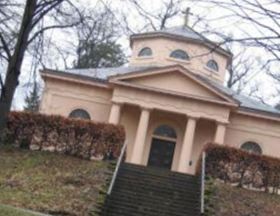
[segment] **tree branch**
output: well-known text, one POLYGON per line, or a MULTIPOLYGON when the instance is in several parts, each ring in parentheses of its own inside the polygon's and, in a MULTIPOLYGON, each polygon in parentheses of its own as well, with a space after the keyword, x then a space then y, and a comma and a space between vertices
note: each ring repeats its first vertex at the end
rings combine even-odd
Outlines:
POLYGON ((0 89, 1 93, 0 96, 4 94, 5 94, 5 88, 3 80, 1 74, 0 75, 0 89))
POLYGON ((69 28, 75 26, 81 22, 77 22, 75 23, 74 23, 66 25, 55 25, 49 26, 42 28, 33 34, 31 38, 28 40, 28 44, 29 44, 35 40, 37 36, 41 35, 42 34, 46 31, 52 29, 62 29, 69 28))
POLYGON ((40 5, 37 6, 34 16, 32 24, 32 29, 36 26, 41 19, 50 11, 55 8, 65 0, 54 0, 51 2, 45 2, 45 3, 44 7, 40 7, 40 5), (38 17, 37 16, 36 18, 37 14, 39 14, 38 17))
POLYGON ((3 50, 6 52, 8 61, 11 59, 11 54, 8 46, 1 32, 0 33, 0 40, 3 46, 3 50))
POLYGON ((0 76, 0 82, 1 90, 4 86, 3 80, 1 75, 1 73, 0 76))

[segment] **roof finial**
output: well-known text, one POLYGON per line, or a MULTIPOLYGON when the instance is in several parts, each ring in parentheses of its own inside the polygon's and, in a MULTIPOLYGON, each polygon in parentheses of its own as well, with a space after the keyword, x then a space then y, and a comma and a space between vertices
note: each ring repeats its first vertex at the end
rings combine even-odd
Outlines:
POLYGON ((187 7, 185 11, 181 12, 185 15, 184 18, 184 26, 187 27, 189 22, 189 15, 191 14, 190 9, 190 7, 187 7))

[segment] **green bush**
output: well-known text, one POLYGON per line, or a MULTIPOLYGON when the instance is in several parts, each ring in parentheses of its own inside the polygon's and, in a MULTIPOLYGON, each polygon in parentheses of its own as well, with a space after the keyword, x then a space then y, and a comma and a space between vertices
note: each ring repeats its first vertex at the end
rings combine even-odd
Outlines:
POLYGON ((6 143, 12 143, 18 147, 27 148, 34 150, 43 150, 59 152, 88 159, 107 157, 113 158, 117 157, 124 142, 125 136, 124 127, 103 123, 98 123, 87 120, 73 119, 55 115, 47 115, 24 112, 11 112, 9 115, 7 126, 4 139, 6 143))

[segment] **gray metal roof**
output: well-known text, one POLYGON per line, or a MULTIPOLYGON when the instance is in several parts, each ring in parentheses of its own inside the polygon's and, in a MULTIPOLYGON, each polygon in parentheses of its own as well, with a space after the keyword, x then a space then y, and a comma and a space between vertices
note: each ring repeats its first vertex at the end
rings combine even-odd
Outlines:
POLYGON ((177 36, 188 39, 192 39, 202 41, 207 41, 209 40, 197 32, 195 31, 191 28, 187 26, 177 26, 175 27, 167 28, 160 30, 146 32, 138 34, 132 35, 133 38, 133 36, 142 35, 148 35, 161 34, 165 34, 173 36, 177 36))
POLYGON ((199 76, 201 75, 196 75, 199 79, 207 83, 213 87, 217 89, 222 92, 231 97, 240 103, 240 107, 246 109, 270 113, 280 115, 280 111, 272 106, 264 104, 247 96, 240 94, 238 94, 233 90, 219 83, 209 79, 205 77, 199 76))
POLYGON ((179 36, 193 39, 198 40, 199 40, 203 41, 208 40, 200 34, 196 32, 191 28, 187 26, 179 26, 175 27, 167 28, 166 29, 159 31, 158 32, 170 34, 179 36))
MULTIPOLYGON (((262 103, 251 98, 243 95, 238 94, 233 90, 226 87, 219 83, 197 74, 193 74, 199 79, 209 85, 239 102, 240 107, 245 109, 252 110, 269 113, 273 114, 280 115, 280 111, 273 107, 262 103)), ((60 72, 85 77, 95 78, 94 79, 106 81, 111 76, 120 74, 124 74, 141 71, 151 69, 160 68, 157 66, 121 66, 123 67, 101 68, 79 69, 67 69, 60 72)))
POLYGON ((142 33, 131 35, 132 40, 133 38, 149 36, 154 36, 163 35, 167 36, 176 37, 188 40, 192 40, 202 42, 207 45, 214 48, 218 51, 222 51, 225 54, 229 56, 232 56, 232 54, 229 50, 225 49, 218 44, 210 40, 190 27, 188 26, 186 26, 182 25, 184 26, 179 26, 167 28, 160 30, 153 31, 142 33))
POLYGON ((109 78, 108 77, 116 75, 123 74, 140 71, 148 69, 156 68, 157 67, 149 66, 123 66, 119 67, 101 68, 77 69, 66 69, 61 72, 65 72, 69 74, 78 75, 93 78, 104 80, 106 80, 109 78))
POLYGON ((216 44, 212 42, 202 35, 191 28, 187 26, 175 26, 177 27, 166 28, 161 30, 151 31, 131 35, 131 39, 132 38, 151 36, 157 36, 162 35, 167 36, 174 37, 174 36, 182 39, 191 40, 189 39, 194 40, 202 42, 207 42, 205 43, 214 45, 216 44))

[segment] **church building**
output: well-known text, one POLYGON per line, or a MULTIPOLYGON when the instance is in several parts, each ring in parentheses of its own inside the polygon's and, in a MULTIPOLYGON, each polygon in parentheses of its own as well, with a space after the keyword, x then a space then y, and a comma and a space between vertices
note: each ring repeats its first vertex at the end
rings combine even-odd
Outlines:
POLYGON ((105 122, 123 125, 125 129, 127 147, 126 162, 146 166, 160 167, 178 172, 193 174, 203 147, 209 142, 236 147, 259 154, 280 157, 280 112, 272 107, 263 104, 244 96, 238 94, 224 86, 227 68, 231 63, 233 57, 232 54, 187 26, 180 26, 162 30, 131 35, 130 40, 132 54, 127 66, 112 68, 67 69, 61 70, 44 69, 41 74, 45 84, 40 110, 41 113, 62 115, 68 117, 77 117, 99 122, 105 122))

